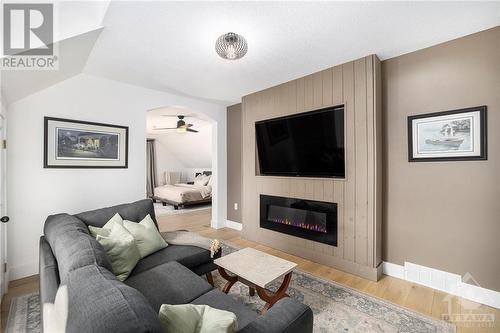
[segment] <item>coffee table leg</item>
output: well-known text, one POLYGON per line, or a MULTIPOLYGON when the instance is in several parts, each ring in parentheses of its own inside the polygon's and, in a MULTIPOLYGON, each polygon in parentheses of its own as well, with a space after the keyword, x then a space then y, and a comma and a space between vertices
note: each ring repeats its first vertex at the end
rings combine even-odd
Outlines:
POLYGON ((266 304, 263 309, 262 313, 265 313, 270 308, 278 301, 283 298, 289 296, 285 293, 288 287, 291 280, 292 272, 286 274, 282 283, 278 290, 274 293, 269 293, 266 289, 256 286, 257 292, 260 298, 266 302, 266 304))
POLYGON ((227 273, 224 268, 220 267, 218 267, 218 271, 221 276, 228 281, 223 288, 223 290, 222 291, 227 294, 231 288, 234 284, 234 283, 238 281, 238 280, 237 276, 232 276, 227 273))
POLYGON ((255 288, 251 287, 249 287, 249 296, 254 296, 255 294, 255 288))

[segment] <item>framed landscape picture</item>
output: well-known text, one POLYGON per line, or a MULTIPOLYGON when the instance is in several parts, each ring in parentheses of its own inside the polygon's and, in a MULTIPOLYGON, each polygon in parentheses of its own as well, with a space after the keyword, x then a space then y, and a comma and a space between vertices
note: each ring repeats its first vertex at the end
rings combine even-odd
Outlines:
POLYGON ((44 168, 128 168, 128 127, 122 126, 66 119, 48 117, 44 117, 44 168))
POLYGON ((484 106, 477 107, 433 113, 411 116, 408 117, 408 137, 409 161, 442 161, 465 160, 487 160, 486 112, 488 107, 484 106))

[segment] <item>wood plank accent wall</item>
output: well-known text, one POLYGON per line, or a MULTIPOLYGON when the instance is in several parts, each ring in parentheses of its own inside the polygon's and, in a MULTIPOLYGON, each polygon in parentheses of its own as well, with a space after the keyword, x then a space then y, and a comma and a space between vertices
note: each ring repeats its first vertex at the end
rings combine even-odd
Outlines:
POLYGON ((381 163, 382 159, 381 148, 382 141, 381 122, 381 94, 380 61, 374 54, 354 61, 328 69, 243 97, 242 102, 242 149, 243 161, 242 165, 243 179, 243 236, 248 239, 259 242, 289 253, 377 281, 381 273, 381 163), (346 179, 320 178, 303 178, 263 176, 258 175, 258 165, 256 161, 255 122, 261 120, 333 106, 341 104, 345 105, 346 179), (338 203, 338 246, 332 246, 279 233, 259 227, 259 194, 264 194, 333 202, 338 203))

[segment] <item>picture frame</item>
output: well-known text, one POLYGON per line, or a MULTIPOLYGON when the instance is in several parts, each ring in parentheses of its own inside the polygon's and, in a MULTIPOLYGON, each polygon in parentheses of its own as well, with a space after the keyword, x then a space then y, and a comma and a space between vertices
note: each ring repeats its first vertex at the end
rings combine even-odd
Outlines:
POLYGON ((44 168, 128 168, 128 140, 129 128, 124 126, 69 119, 50 117, 44 117, 44 168))
POLYGON ((457 161, 483 160, 487 160, 487 106, 482 106, 439 112, 416 115, 408 117, 408 156, 409 162, 457 161))

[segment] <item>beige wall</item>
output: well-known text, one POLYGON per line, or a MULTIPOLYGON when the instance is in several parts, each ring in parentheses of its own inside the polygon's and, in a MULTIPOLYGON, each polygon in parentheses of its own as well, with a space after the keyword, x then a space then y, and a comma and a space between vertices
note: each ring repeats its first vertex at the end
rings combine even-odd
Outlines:
POLYGON ((384 167, 385 175, 384 191, 383 260, 402 265, 406 261, 462 275, 468 271, 484 287, 500 291, 500 83, 500 27, 492 29, 429 48, 384 61, 382 65, 383 72, 384 146, 384 167), (407 117, 411 115, 469 107, 488 105, 488 161, 482 161, 409 163, 407 148, 407 117))
POLYGON ((243 236, 248 239, 259 242, 292 254, 376 280, 380 274, 381 248, 380 238, 381 232, 381 191, 381 129, 380 62, 376 56, 369 56, 316 73, 243 97, 242 122, 243 200, 243 236), (256 175, 255 150, 255 121, 313 110, 339 104, 345 104, 346 179, 281 177, 261 176, 256 175), (260 228, 259 223, 259 194, 265 194, 338 203, 338 246, 331 246, 260 228))
POLYGON ((241 104, 236 104, 227 108, 227 175, 228 179, 227 190, 227 218, 228 220, 241 223, 241 216, 242 206, 241 197, 242 169, 241 142, 242 138, 241 131, 241 104), (234 210, 234 203, 238 203, 238 209, 234 210))

